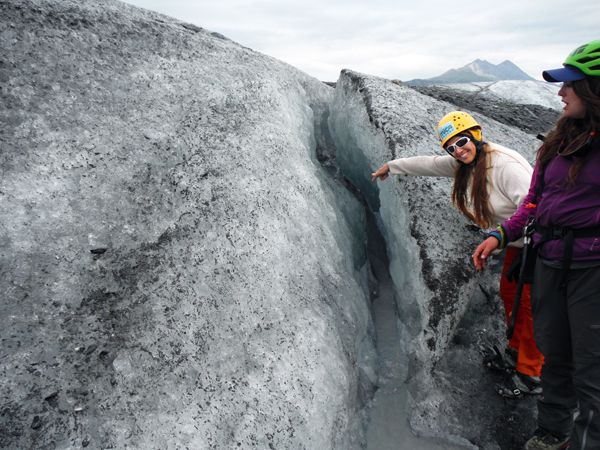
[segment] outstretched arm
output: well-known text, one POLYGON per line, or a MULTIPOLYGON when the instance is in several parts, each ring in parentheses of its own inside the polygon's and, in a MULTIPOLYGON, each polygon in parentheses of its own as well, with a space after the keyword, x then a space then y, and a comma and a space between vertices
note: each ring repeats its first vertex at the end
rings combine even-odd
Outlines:
POLYGON ((454 177, 457 161, 449 155, 441 156, 418 156, 405 158, 401 158, 391 161, 386 164, 376 172, 372 174, 374 182, 377 179, 384 180, 388 178, 390 174, 418 176, 449 177, 454 177))

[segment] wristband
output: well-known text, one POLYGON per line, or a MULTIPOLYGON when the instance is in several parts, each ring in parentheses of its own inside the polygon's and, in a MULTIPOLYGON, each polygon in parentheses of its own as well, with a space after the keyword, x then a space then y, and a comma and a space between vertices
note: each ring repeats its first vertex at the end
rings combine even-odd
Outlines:
POLYGON ((504 229, 501 224, 498 224, 497 228, 488 233, 488 237, 495 237, 499 242, 498 250, 499 249, 501 250, 504 249, 507 243, 506 234, 504 229))

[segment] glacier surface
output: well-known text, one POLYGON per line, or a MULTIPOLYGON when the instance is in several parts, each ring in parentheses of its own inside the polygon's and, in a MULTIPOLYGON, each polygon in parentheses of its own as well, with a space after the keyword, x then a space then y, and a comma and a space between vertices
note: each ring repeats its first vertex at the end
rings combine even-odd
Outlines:
MULTIPOLYGON (((4 294, 0 301, 0 447, 9 449, 68 448, 211 449, 398 449, 511 448, 514 443, 498 429, 499 421, 521 420, 529 428, 534 407, 531 401, 510 408, 491 396, 491 381, 479 363, 481 346, 497 343, 504 328, 497 290, 499 267, 476 275, 469 256, 483 235, 450 205, 450 180, 394 177, 383 183, 370 183, 370 173, 392 158, 439 152, 434 126, 453 106, 380 78, 344 70, 334 89, 284 63, 236 44, 218 33, 113 0, 0 0, 0 102, 0 287, 4 294)), ((487 138, 517 150, 533 161, 536 139, 476 113, 487 138)))
POLYGON ((500 80, 502 81, 490 82, 456 83, 434 85, 438 88, 453 91, 464 91, 488 100, 505 101, 521 105, 537 105, 553 109, 558 111, 562 111, 563 104, 557 94, 561 84, 538 81, 524 80, 500 80))

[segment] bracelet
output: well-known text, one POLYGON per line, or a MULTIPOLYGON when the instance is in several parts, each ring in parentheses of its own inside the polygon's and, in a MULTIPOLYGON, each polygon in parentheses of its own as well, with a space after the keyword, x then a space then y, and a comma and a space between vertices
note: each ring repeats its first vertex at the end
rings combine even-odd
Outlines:
POLYGON ((506 235, 505 231, 501 224, 498 224, 497 228, 494 230, 488 233, 488 237, 495 237, 499 242, 499 244, 498 249, 503 250, 507 243, 506 235))

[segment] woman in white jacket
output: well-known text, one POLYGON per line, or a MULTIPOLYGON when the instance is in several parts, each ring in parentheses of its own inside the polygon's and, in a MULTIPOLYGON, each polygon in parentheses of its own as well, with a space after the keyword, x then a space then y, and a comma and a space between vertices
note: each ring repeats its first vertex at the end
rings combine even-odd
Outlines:
MULTIPOLYGON (((384 180, 391 174, 399 174, 419 176, 451 177, 455 179, 452 194, 453 204, 469 219, 482 228, 490 228, 497 223, 507 220, 520 206, 528 192, 533 170, 527 160, 514 151, 482 139, 481 126, 467 113, 455 111, 444 116, 438 126, 438 136, 444 149, 449 153, 444 156, 421 156, 397 159, 389 162, 373 174, 373 182, 377 179, 384 180)), ((541 393, 540 375, 543 357, 534 343, 529 288, 527 284, 522 292, 521 303, 513 336, 500 363, 496 360, 492 367, 500 369, 516 369, 515 373, 499 389, 499 394, 509 397, 517 397, 541 393)), ((500 284, 500 295, 504 303, 507 321, 509 323, 517 287, 516 283, 508 281, 505 274, 513 259, 523 245, 522 241, 509 244, 506 253, 502 278, 500 284)))

